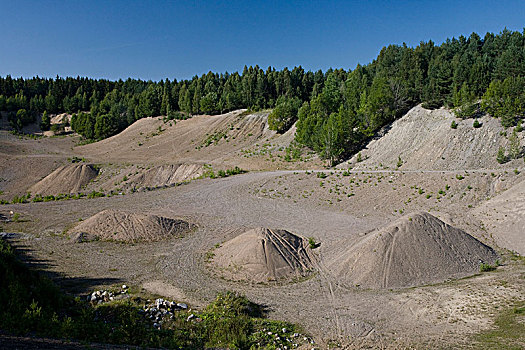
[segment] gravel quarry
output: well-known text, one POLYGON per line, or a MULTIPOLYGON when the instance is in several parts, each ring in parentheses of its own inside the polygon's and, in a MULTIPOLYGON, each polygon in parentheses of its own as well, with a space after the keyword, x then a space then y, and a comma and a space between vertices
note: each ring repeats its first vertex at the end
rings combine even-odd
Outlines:
POLYGON ((495 151, 508 143, 497 120, 484 119, 482 128, 472 129, 472 120, 460 121, 457 130, 449 128, 453 116, 445 109, 429 111, 417 106, 364 148, 361 163, 355 157, 333 169, 325 169, 321 160, 304 148, 299 159, 285 161, 286 149, 292 145, 294 127, 282 136, 268 129, 266 111, 253 114, 237 111, 218 116, 198 116, 169 125, 160 118, 143 118, 119 134, 97 143, 75 146, 79 136, 72 135, 61 138, 19 139, 0 129, 0 153, 7 155, 0 162, 0 199, 8 200, 26 192, 49 194, 102 191, 106 197, 0 205, 1 217, 11 218, 10 212, 19 213, 20 219, 2 225, 4 231, 16 233, 9 241, 26 252, 28 260, 40 261, 41 267, 71 293, 84 295, 116 285, 128 284, 133 289, 200 308, 215 297, 216 293, 230 289, 245 294, 250 300, 268 307, 272 318, 299 323, 322 349, 333 343, 344 349, 373 348, 470 348, 479 332, 492 328, 499 310, 525 300, 523 241, 525 168, 522 159, 498 165, 495 151), (208 178, 202 175, 208 170, 230 169, 237 166, 249 172, 222 178, 208 178), (494 266, 494 271, 480 272, 480 264, 494 266), (71 164, 72 157, 85 158, 85 162, 71 164))

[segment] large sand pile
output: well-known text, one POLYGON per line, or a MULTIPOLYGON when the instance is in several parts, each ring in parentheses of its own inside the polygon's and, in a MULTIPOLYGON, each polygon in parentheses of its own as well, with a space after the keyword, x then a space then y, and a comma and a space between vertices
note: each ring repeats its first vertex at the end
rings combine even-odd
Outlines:
POLYGON ((129 242, 154 241, 174 237, 180 237, 193 228, 193 225, 185 221, 150 215, 141 214, 112 210, 104 210, 89 218, 78 225, 70 231, 71 235, 78 241, 87 241, 96 239, 129 242))
POLYGON ((76 193, 81 191, 84 186, 85 186, 98 175, 98 170, 91 165, 87 164, 74 164, 72 165, 63 166, 55 170, 43 179, 34 185, 29 190, 30 192, 35 194, 50 195, 54 195, 64 193, 76 193))
POLYGON ((494 264, 498 256, 493 250, 468 234, 443 222, 437 218, 425 212, 417 212, 403 217, 383 228, 371 233, 328 266, 344 284, 354 286, 358 285, 365 288, 401 288, 427 284, 466 276, 480 271, 480 262, 494 264))
MULTIPOLYGON (((357 154, 349 162, 357 169, 371 169, 388 167, 395 170, 400 157, 403 164, 399 170, 453 170, 491 168, 502 167, 497 163, 496 158, 499 147, 508 148, 509 144, 508 139, 501 134, 505 131, 498 119, 487 116, 480 118, 483 127, 473 128, 473 119, 462 120, 455 117, 448 109, 426 110, 420 106, 416 106, 386 129, 383 137, 372 140, 361 152, 362 161, 357 163, 357 154), (458 125, 457 129, 451 129, 451 121, 456 121, 458 125)), ((522 164, 517 161, 513 161, 504 165, 511 169, 522 164)), ((345 162, 338 167, 345 168, 349 165, 345 162)), ((522 145, 525 136, 520 134, 522 145)))
POLYGON ((525 181, 522 181, 501 194, 495 197, 474 210, 473 214, 478 217, 483 222, 485 227, 497 245, 515 252, 525 257, 525 181))
POLYGON ((225 278, 236 280, 245 280, 260 283, 283 280, 305 276, 313 270, 313 257, 307 242, 304 238, 283 230, 273 230, 265 228, 256 228, 246 232, 225 243, 215 251, 215 255, 213 261, 225 278))

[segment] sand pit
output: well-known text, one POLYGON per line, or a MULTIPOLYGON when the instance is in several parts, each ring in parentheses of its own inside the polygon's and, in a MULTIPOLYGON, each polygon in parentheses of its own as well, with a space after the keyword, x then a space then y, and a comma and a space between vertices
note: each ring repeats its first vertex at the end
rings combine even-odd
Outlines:
POLYGON ((228 241, 216 250, 213 262, 219 269, 221 274, 228 279, 249 281, 257 283, 263 283, 286 280, 307 276, 313 269, 313 255, 308 246, 308 240, 284 230, 273 230, 265 228, 257 228, 248 231, 228 241))
POLYGON ((90 181, 97 177, 99 171, 91 165, 87 164, 75 164, 60 167, 41 180, 30 188, 29 191, 34 194, 51 195, 80 192, 90 181))
POLYGON ((151 215, 139 214, 113 210, 104 210, 89 218, 78 225, 70 231, 71 237, 80 242, 94 240, 103 240, 127 242, 155 241, 175 237, 181 237, 190 230, 194 228, 194 225, 182 220, 173 219, 151 215))
POLYGON ((384 288, 401 288, 439 282, 452 278, 457 278, 467 276, 480 271, 480 262, 494 264, 498 257, 494 250, 463 231, 447 224, 435 217, 425 212, 417 212, 402 217, 386 227, 372 232, 328 266, 342 282, 349 286, 359 286, 365 288, 379 289, 384 288))

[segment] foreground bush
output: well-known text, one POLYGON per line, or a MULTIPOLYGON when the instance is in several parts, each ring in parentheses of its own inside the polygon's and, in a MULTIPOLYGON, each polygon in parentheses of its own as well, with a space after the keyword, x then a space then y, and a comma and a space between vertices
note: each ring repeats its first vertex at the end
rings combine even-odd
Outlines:
POLYGON ((191 314, 184 310, 173 313, 173 317, 159 327, 155 327, 150 320, 144 316, 144 301, 138 297, 104 303, 95 306, 78 298, 74 298, 63 293, 53 282, 32 270, 18 260, 14 249, 5 240, 0 239, 0 320, 0 329, 19 335, 33 334, 39 336, 70 339, 86 342, 92 342, 183 349, 202 349, 210 347, 241 349, 293 346, 291 334, 297 330, 293 324, 265 319, 263 307, 251 302, 244 296, 231 292, 222 293, 200 313, 191 314))

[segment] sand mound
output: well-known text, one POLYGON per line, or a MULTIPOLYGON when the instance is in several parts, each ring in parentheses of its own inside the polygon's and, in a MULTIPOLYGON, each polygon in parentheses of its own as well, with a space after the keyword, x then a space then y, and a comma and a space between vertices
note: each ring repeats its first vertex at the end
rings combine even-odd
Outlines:
POLYGON ((46 195, 66 193, 73 193, 80 192, 85 185, 98 176, 98 170, 91 165, 87 164, 75 164, 71 165, 63 166, 55 170, 43 179, 34 185, 28 190, 32 193, 46 195))
POLYGON ((478 217, 483 222, 485 227, 498 246, 514 251, 525 257, 525 180, 521 182, 495 197, 474 210, 473 214, 478 217))
POLYGON ((125 212, 113 210, 104 210, 84 221, 70 231, 71 236, 79 242, 92 240, 96 239, 129 242, 154 241, 174 237, 180 237, 193 228, 193 225, 185 221, 156 216, 125 212))
MULTIPOLYGON (((363 161, 357 163, 357 154, 349 162, 357 169, 371 169, 388 167, 395 170, 400 156, 403 163, 399 170, 453 170, 491 168, 502 167, 496 162, 496 157, 499 147, 509 148, 509 140, 501 134, 505 131, 498 119, 487 116, 480 118, 482 128, 473 128, 473 119, 462 120, 455 117, 448 109, 427 110, 417 105, 404 116, 393 123, 383 130, 384 135, 371 141, 361 152, 363 161), (457 129, 451 129, 451 121, 458 123, 457 129)), ((511 169, 517 165, 521 166, 518 161, 513 161, 504 165, 511 169)), ((349 167, 346 162, 338 166, 342 168, 349 167)), ((523 145, 524 134, 519 136, 523 145)))
POLYGON ((313 270, 313 257, 305 239, 301 237, 284 230, 273 230, 265 228, 256 228, 246 232, 225 243, 215 251, 215 255, 213 261, 226 278, 234 280, 246 280, 258 283, 283 280, 305 276, 313 270))
POLYGON ((160 187, 169 186, 188 180, 196 178, 202 175, 204 171, 203 166, 198 164, 180 164, 175 165, 167 165, 157 166, 130 177, 128 184, 127 182, 128 187, 134 187, 138 188, 147 187, 160 187))
POLYGON ((403 217, 388 226, 367 235, 364 239, 348 250, 345 254, 334 261, 328 266, 342 282, 350 286, 358 285, 365 288, 401 288, 443 281, 447 279, 463 277, 479 271, 480 262, 493 264, 498 257, 494 251, 468 234, 443 222, 437 218, 425 212, 418 212, 403 217))

